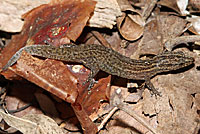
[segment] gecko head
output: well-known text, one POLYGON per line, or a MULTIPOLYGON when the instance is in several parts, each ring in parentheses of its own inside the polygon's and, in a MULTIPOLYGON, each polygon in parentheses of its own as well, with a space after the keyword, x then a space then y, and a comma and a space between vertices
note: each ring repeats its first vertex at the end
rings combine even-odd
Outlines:
POLYGON ((183 52, 179 51, 177 52, 165 52, 161 54, 154 57, 157 62, 156 63, 157 66, 159 70, 162 70, 160 71, 165 72, 175 70, 182 68, 183 68, 190 65, 194 63, 194 58, 192 57, 186 56, 183 52))

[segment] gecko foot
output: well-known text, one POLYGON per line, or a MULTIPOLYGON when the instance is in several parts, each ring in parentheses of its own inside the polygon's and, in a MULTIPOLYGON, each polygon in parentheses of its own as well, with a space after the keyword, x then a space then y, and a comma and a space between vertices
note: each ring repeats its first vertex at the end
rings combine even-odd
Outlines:
POLYGON ((90 90, 95 86, 93 85, 98 83, 98 81, 95 81, 93 78, 92 80, 88 81, 90 80, 85 80, 87 81, 83 82, 83 86, 84 85, 89 82, 89 85, 87 89, 88 89, 89 92, 90 90))
POLYGON ((146 85, 150 91, 152 96, 155 95, 156 99, 158 95, 159 96, 161 97, 162 96, 160 91, 159 93, 158 91, 150 81, 150 79, 146 79, 145 82, 146 85))
POLYGON ((88 91, 89 91, 95 86, 93 85, 98 83, 98 81, 92 80, 89 85, 88 87, 88 91))
POLYGON ((150 90, 151 96, 155 95, 156 99, 158 95, 160 98, 162 96, 161 93, 162 92, 160 92, 156 89, 152 89, 154 90, 150 90))

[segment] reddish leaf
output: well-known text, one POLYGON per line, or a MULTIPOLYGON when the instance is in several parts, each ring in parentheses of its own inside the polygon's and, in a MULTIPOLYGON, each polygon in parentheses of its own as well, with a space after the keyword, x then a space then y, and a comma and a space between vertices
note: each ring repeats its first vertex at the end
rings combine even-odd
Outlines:
POLYGON ((71 103, 75 102, 78 93, 77 90, 77 83, 78 83, 77 79, 66 67, 62 62, 48 59, 44 61, 34 58, 30 55, 23 53, 21 57, 18 61, 15 69, 12 70, 16 72, 16 73, 22 76, 28 80, 36 84, 64 100, 71 103))
POLYGON ((110 86, 106 86, 109 85, 111 78, 111 76, 108 76, 110 77, 100 79, 98 82, 99 83, 95 85, 94 88, 91 89, 91 91, 86 90, 82 90, 82 92, 79 88, 79 95, 77 99, 77 102, 80 103, 85 110, 88 115, 90 115, 95 112, 97 112, 100 106, 101 102, 101 101, 105 100, 108 101, 110 92, 110 86))
POLYGON ((92 121, 87 114, 83 107, 78 103, 74 103, 73 105, 72 103, 72 107, 74 110, 76 115, 80 122, 85 134, 96 134, 98 130, 97 127, 92 121))
POLYGON ((29 37, 31 37, 31 41, 32 41, 36 44, 43 44, 47 42, 54 45, 58 45, 66 43, 65 40, 66 40, 70 39, 74 41, 79 37, 89 18, 91 13, 93 12, 96 2, 90 1, 91 0, 86 0, 82 2, 81 1, 61 0, 55 0, 48 4, 40 6, 37 8, 29 12, 23 16, 26 19, 31 20, 29 21, 33 24, 31 27, 32 29, 30 35, 29 33, 29 37))

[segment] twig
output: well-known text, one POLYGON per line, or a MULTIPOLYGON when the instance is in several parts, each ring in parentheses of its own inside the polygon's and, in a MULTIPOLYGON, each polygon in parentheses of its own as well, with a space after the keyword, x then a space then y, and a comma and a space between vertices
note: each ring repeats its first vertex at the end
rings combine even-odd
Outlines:
POLYGON ((142 15, 145 21, 146 20, 147 20, 150 15, 152 12, 152 11, 154 8, 157 2, 157 0, 151 0, 151 2, 149 2, 149 3, 145 5, 142 15))
POLYGON ((175 47, 180 44, 185 43, 193 42, 198 41, 200 41, 200 35, 193 35, 189 36, 183 36, 171 39, 165 42, 165 48, 169 51, 170 51, 175 47))
POLYGON ((98 127, 98 132, 102 129, 107 122, 111 117, 118 109, 118 107, 114 107, 109 113, 103 120, 99 126, 98 127))
POLYGON ((31 103, 28 104, 15 110, 8 110, 7 109, 8 113, 12 114, 22 111, 26 109, 32 105, 31 103))
POLYGON ((111 48, 111 46, 105 38, 97 31, 93 31, 91 32, 101 44, 109 48, 111 48))

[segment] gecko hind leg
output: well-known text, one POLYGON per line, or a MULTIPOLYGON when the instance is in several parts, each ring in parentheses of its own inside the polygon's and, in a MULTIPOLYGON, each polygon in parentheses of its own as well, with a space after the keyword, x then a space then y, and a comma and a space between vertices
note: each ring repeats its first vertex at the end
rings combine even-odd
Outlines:
POLYGON ((151 82, 149 78, 148 77, 145 81, 145 84, 147 87, 151 92, 151 94, 157 96, 157 95, 161 97, 161 92, 158 92, 158 91, 151 82))

